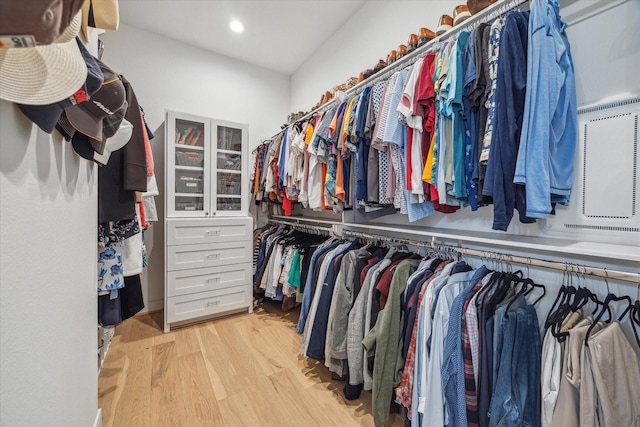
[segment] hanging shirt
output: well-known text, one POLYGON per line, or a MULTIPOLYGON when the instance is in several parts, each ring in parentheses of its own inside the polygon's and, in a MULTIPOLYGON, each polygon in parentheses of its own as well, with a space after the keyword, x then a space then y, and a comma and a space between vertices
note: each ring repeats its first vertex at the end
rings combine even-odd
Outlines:
POLYGON ((393 187, 395 191, 393 194, 394 206, 399 209, 401 214, 407 214, 407 201, 405 195, 405 187, 404 183, 405 173, 404 165, 402 160, 405 137, 405 128, 399 119, 398 108, 406 80, 411 69, 408 67, 398 73, 393 90, 389 99, 389 106, 388 115, 384 132, 383 143, 390 145, 390 149, 395 181, 393 187))
MULTIPOLYGON (((504 22, 504 18, 497 18, 492 24, 490 30, 489 53, 490 57, 489 62, 489 73, 491 81, 490 90, 486 104, 488 110, 488 114, 484 136, 483 147, 480 156, 480 161, 487 162, 489 158, 493 126, 495 119, 495 103, 494 99, 496 84, 498 66, 499 50, 501 30, 504 22)), ((486 190, 483 194, 490 195, 486 190)))
POLYGON ((370 97, 370 112, 371 118, 369 128, 365 127, 365 133, 369 135, 370 146, 367 173, 367 201, 371 203, 380 203, 379 195, 380 185, 379 172, 380 174, 379 151, 374 148, 373 137, 378 128, 378 122, 377 120, 380 106, 384 93, 385 81, 374 83, 370 97))
POLYGON ((431 426, 442 426, 447 424, 448 420, 444 406, 444 394, 441 369, 445 361, 444 354, 444 343, 450 319, 450 309, 454 300, 466 287, 474 275, 473 271, 454 274, 448 278, 447 284, 439 291, 433 321, 431 347, 431 356, 429 360, 425 402, 427 406, 424 415, 424 425, 431 426))
POLYGON ((435 296, 435 289, 439 288, 442 284, 447 282, 455 263, 448 263, 430 284, 425 292, 418 314, 418 329, 417 342, 421 344, 416 347, 416 362, 414 372, 414 384, 412 396, 412 426, 423 425, 419 422, 420 418, 419 413, 424 415, 427 408, 427 380, 430 375, 429 366, 431 352, 427 345, 431 337, 433 329, 433 303, 435 296))
POLYGON ((365 134, 364 130, 365 124, 365 118, 370 96, 371 87, 366 87, 362 93, 360 102, 357 111, 358 119, 355 128, 357 142, 356 159, 357 164, 356 187, 356 202, 366 202, 367 198, 367 175, 370 140, 365 134))
POLYGON ((494 97, 495 109, 491 148, 491 155, 488 161, 487 174, 490 178, 486 180, 485 190, 492 193, 494 217, 492 229, 506 231, 513 216, 514 207, 519 211, 521 223, 531 223, 536 221, 526 217, 526 203, 524 187, 513 183, 525 104, 525 95, 527 88, 527 31, 529 19, 529 12, 512 11, 506 16, 501 35, 500 52, 494 97))
POLYGON ((454 51, 451 56, 451 84, 447 101, 452 113, 452 161, 453 165, 452 174, 452 188, 448 193, 460 201, 461 206, 465 206, 468 200, 468 195, 466 183, 465 164, 466 130, 465 119, 462 99, 464 83, 463 56, 469 36, 468 31, 461 31, 458 35, 454 51))
POLYGON ((559 5, 557 0, 534 0, 531 5, 531 14, 528 34, 529 46, 527 61, 531 65, 527 71, 527 91, 521 137, 515 174, 514 183, 526 185, 527 216, 533 218, 545 218, 552 212, 552 203, 569 204, 573 176, 574 162, 577 140, 577 106, 574 67, 569 42, 565 31, 567 26, 559 17, 559 5))
POLYGON ((479 118, 477 109, 472 108, 472 93, 475 88, 475 84, 477 77, 477 72, 475 56, 476 49, 475 48, 476 30, 473 30, 469 37, 467 45, 464 52, 463 61, 464 78, 463 81, 463 105, 465 120, 465 147, 464 168, 465 172, 466 188, 468 196, 468 201, 472 211, 478 210, 477 192, 478 172, 478 134, 479 118))
POLYGON ((278 176, 277 188, 281 190, 285 187, 284 181, 285 177, 285 172, 286 160, 288 153, 288 146, 290 145, 289 132, 289 128, 285 129, 282 141, 280 148, 278 159, 278 176))
POLYGON ((394 383, 399 382, 400 378, 395 378, 402 367, 398 365, 401 360, 398 356, 401 338, 401 310, 400 297, 406 286, 408 277, 413 273, 419 264, 419 260, 409 259, 403 261, 396 267, 391 285, 387 306, 380 314, 374 328, 364 338, 363 345, 371 355, 375 354, 375 360, 373 376, 373 386, 372 401, 374 421, 377 427, 387 421, 389 413, 389 403, 392 397, 394 383))
POLYGON ((378 114, 376 138, 372 142, 372 147, 379 150, 379 202, 382 204, 389 204, 393 203, 393 199, 387 196, 392 178, 395 182, 395 177, 390 176, 389 171, 389 163, 387 147, 383 142, 387 119, 389 115, 390 101, 391 95, 395 86, 395 82, 399 73, 394 73, 385 86, 384 96, 380 106, 380 110, 378 114))

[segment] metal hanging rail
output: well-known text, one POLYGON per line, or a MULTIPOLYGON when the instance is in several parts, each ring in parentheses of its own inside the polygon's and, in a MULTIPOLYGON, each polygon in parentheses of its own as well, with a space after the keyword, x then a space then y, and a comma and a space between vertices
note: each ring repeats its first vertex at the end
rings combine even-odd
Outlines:
POLYGON ((635 273, 581 265, 551 261, 528 257, 514 256, 498 252, 477 250, 444 244, 392 237, 348 230, 342 230, 342 237, 348 237, 361 238, 365 240, 386 242, 406 245, 438 251, 471 256, 508 263, 516 263, 529 266, 540 267, 585 275, 597 276, 607 279, 614 279, 638 284, 640 287, 640 272, 635 273))
MULTIPOLYGON (((489 22, 530 1, 528 0, 501 0, 484 9, 480 12, 470 17, 461 24, 454 27, 399 59, 374 75, 350 88, 345 92, 342 98, 348 98, 349 96, 359 94, 367 87, 371 86, 377 82, 387 79, 395 72, 404 68, 412 64, 429 53, 438 50, 444 41, 464 30, 470 31, 482 23, 489 22)), ((274 135, 272 139, 277 137, 287 129, 297 123, 302 122, 318 114, 321 114, 330 109, 336 102, 338 95, 331 100, 320 106, 289 125, 274 135)))
POLYGON ((331 235, 333 231, 332 227, 322 223, 317 223, 309 222, 303 223, 296 221, 292 220, 280 219, 270 219, 269 222, 273 224, 286 225, 296 230, 305 232, 313 234, 324 235, 331 235))

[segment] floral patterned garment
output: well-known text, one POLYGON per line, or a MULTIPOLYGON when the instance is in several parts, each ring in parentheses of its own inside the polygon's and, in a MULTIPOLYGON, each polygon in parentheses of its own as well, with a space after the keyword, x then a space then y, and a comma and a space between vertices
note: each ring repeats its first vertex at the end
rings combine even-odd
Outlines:
POLYGON ((98 277, 97 286, 99 295, 103 295, 113 290, 120 289, 124 287, 123 259, 122 255, 124 248, 124 241, 110 242, 99 252, 98 259, 98 277))
POLYGON ((499 18, 491 26, 490 34, 489 51, 490 58, 489 61, 489 70, 491 81, 491 88, 485 106, 488 110, 488 114, 482 150, 480 156, 480 161, 484 163, 488 161, 490 153, 491 138, 492 138, 493 123, 495 119, 495 102, 494 97, 497 81, 498 63, 500 36, 502 28, 504 24, 504 18, 499 18))

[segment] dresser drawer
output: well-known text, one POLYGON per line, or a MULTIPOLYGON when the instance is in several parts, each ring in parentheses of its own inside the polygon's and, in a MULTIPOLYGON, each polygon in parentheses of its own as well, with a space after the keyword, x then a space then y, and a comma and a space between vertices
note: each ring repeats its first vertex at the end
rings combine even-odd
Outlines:
POLYGON ((212 243, 242 241, 252 241, 252 234, 253 222, 252 218, 234 218, 232 219, 209 219, 167 220, 166 229, 166 233, 167 245, 199 244, 212 243))
POLYGON ((167 278, 167 296, 170 297, 228 288, 240 288, 252 282, 250 263, 245 264, 240 264, 217 267, 175 271, 169 272, 167 278))
POLYGON ((246 263, 252 263, 252 250, 249 242, 243 241, 211 244, 185 245, 171 246, 167 248, 167 271, 183 270, 187 269, 213 267, 224 265, 228 265, 246 263))
POLYGON ((250 307, 252 303, 252 289, 250 285, 238 288, 231 288, 194 294, 171 297, 167 298, 167 314, 166 318, 168 323, 172 323, 195 319, 200 317, 222 313, 233 310, 250 307))

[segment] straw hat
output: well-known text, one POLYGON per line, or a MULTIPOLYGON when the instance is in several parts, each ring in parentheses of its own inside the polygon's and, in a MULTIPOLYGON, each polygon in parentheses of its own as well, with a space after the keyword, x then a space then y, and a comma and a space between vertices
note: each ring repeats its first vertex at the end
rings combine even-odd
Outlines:
POLYGON ((117 30, 119 26, 119 9, 118 0, 85 0, 82 9, 83 15, 82 19, 81 34, 82 38, 87 42, 89 38, 88 31, 88 27, 97 28, 107 30, 117 30))
POLYGON ((30 105, 45 105, 54 103, 71 96, 84 84, 87 76, 87 66, 74 37, 79 33, 81 22, 81 16, 79 12, 63 33, 53 44, 40 46, 19 48, 0 48, 0 98, 13 102, 30 105))

